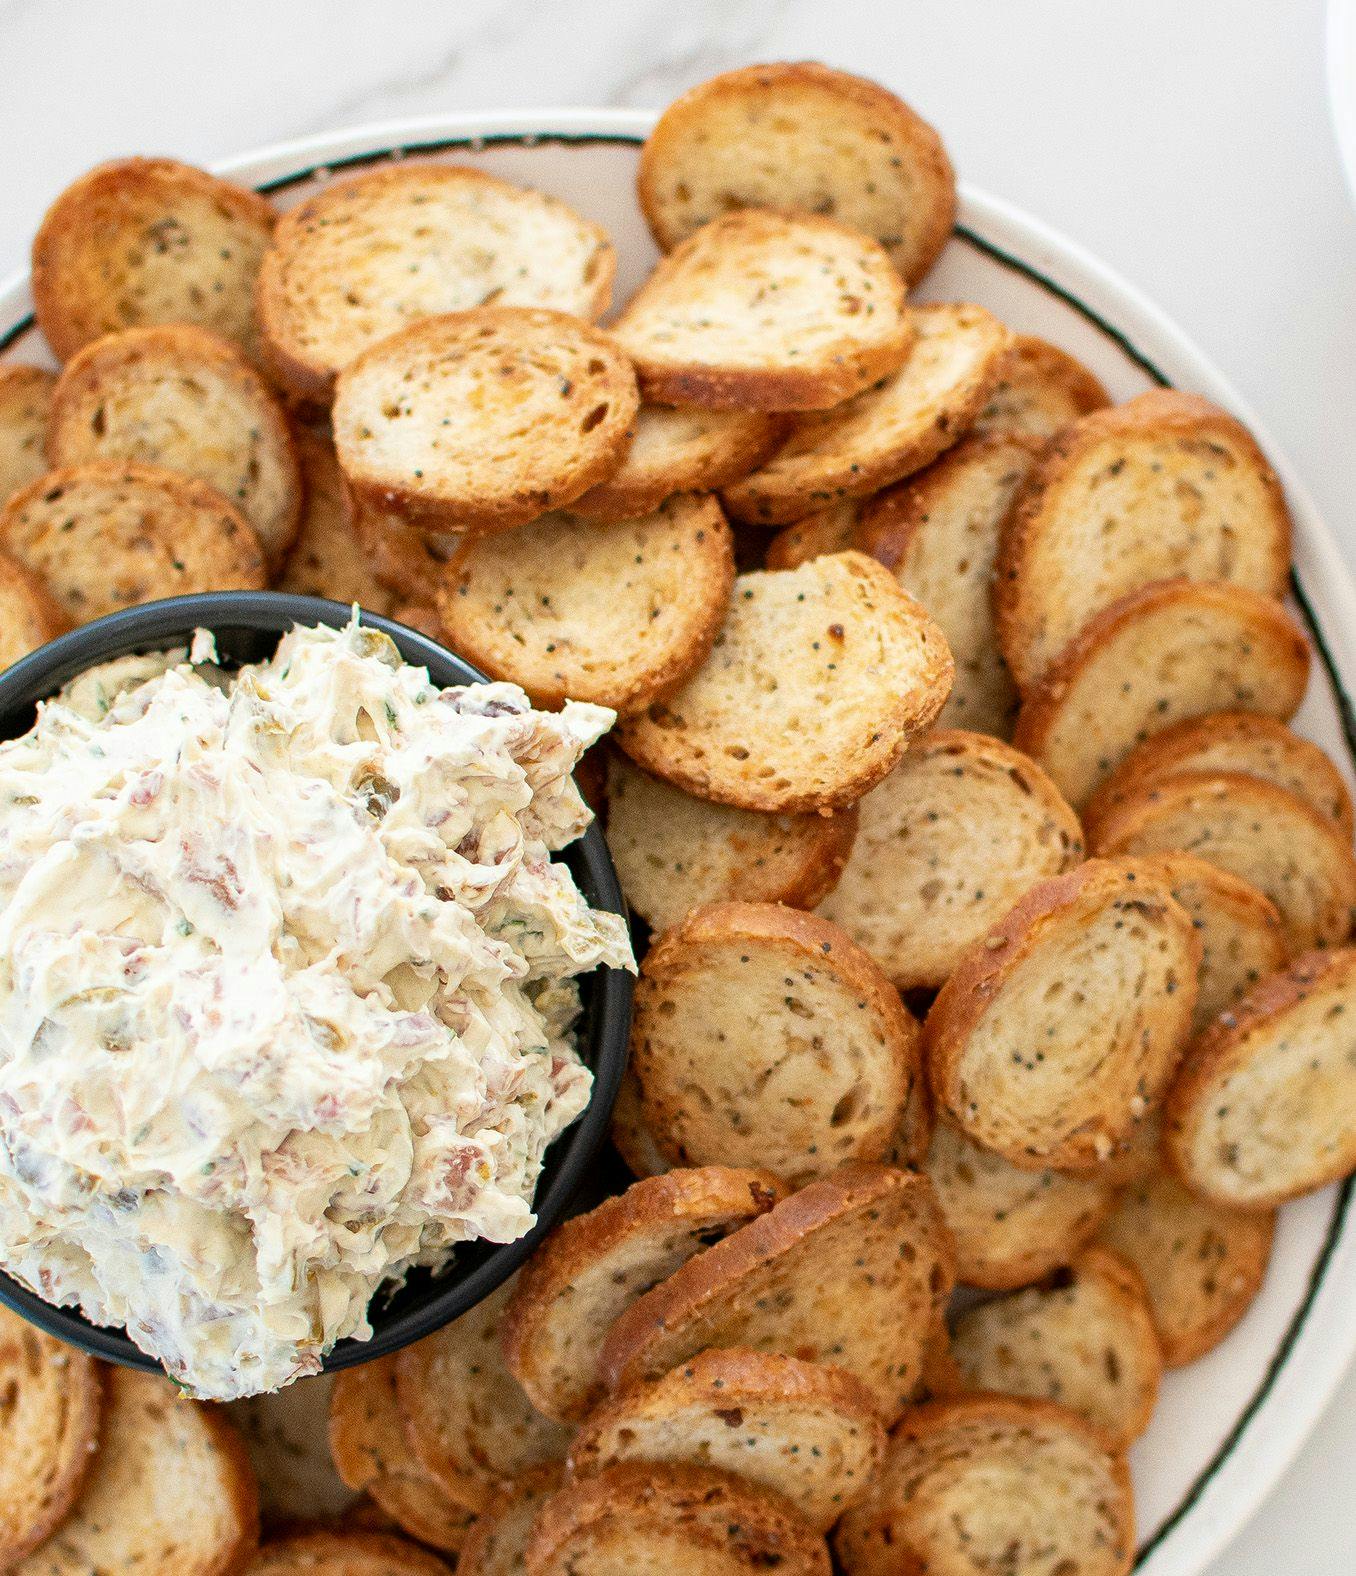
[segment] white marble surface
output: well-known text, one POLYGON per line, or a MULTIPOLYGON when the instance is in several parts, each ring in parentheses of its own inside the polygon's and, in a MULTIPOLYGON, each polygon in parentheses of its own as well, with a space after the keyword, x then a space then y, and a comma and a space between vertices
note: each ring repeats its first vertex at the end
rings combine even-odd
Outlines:
MULTIPOLYGON (((1184 324, 1249 399, 1298 466, 1356 570, 1356 485, 1348 448, 1356 404, 1356 216, 1342 183, 1323 98, 1321 0, 214 0, 0 0, 0 275, 20 266, 42 208, 70 177, 103 156, 160 151, 203 162, 270 141, 383 118, 472 108, 586 104, 656 105, 711 72, 756 58, 816 57, 879 76, 940 125, 964 178, 1030 209, 1110 262, 1184 324)), ((1356 1379, 1350 1379, 1312 1440, 1251 1526, 1208 1576, 1349 1576, 1356 1567, 1356 1379)))

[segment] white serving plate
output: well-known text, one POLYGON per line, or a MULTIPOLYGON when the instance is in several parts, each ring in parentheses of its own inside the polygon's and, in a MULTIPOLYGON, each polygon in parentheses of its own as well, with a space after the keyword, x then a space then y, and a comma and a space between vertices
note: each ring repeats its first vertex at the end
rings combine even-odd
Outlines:
POLYGON ((1326 48, 1326 61, 1329 107, 1351 197, 1356 201, 1356 0, 1328 0, 1326 48))
MULTIPOLYGON (((1356 1219, 1347 1185, 1300 1201, 1282 1211, 1268 1282, 1244 1321, 1222 1346, 1191 1367, 1168 1375, 1153 1425, 1132 1453, 1141 1545, 1136 1569, 1146 1576, 1197 1576, 1252 1515, 1301 1445, 1356 1352, 1356 1219)), ((966 189, 956 235, 919 294, 929 298, 976 300, 1017 329, 1042 335, 1083 359, 1121 400, 1164 381, 1204 393, 1235 412, 1254 429, 1284 481, 1295 520, 1296 607, 1310 630, 1316 653, 1313 680, 1296 725, 1338 759, 1353 782, 1356 718, 1343 690, 1356 693, 1356 592, 1329 531, 1302 485, 1228 382, 1154 305, 1080 248, 999 200, 966 189)), ((632 192, 638 147, 652 120, 643 112, 562 110, 422 119, 386 124, 280 145, 226 162, 220 172, 271 191, 286 206, 336 170, 393 156, 454 159, 551 192, 609 228, 619 250, 617 301, 624 301, 656 258, 632 192)), ((27 279, 0 286, 0 355, 6 359, 51 360, 31 320, 27 279)))

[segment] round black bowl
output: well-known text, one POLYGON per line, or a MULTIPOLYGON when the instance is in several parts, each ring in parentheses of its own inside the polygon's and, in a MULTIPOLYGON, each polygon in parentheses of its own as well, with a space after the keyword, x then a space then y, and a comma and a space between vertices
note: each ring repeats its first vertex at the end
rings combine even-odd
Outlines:
MULTIPOLYGON (((543 1234, 559 1221, 588 1177, 604 1139, 626 1059, 632 988, 629 974, 603 968, 581 978, 584 1011, 579 1034, 580 1054, 595 1076, 592 1098, 584 1114, 548 1149, 535 1200, 536 1227, 513 1244, 472 1243, 458 1249, 449 1267, 438 1276, 418 1270, 393 1294, 379 1290, 368 1315, 374 1332, 370 1341, 341 1340, 325 1360, 325 1370, 338 1370, 397 1350, 443 1326, 482 1300, 522 1264, 543 1234)), ((267 658, 282 634, 296 624, 343 625, 350 618, 350 608, 324 599, 274 592, 224 592, 180 597, 128 609, 97 620, 43 646, 0 674, 0 738, 17 737, 33 725, 36 703, 91 666, 124 655, 185 644, 198 627, 214 633, 222 662, 235 665, 267 658)), ((0 1271, 0 1301, 55 1336, 110 1361, 150 1370, 159 1366, 120 1329, 93 1325, 75 1311, 50 1305, 0 1271)), ((362 623, 388 633, 409 663, 425 667, 439 686, 486 682, 484 675, 429 638, 388 619, 363 612, 362 623)), ((602 835, 595 824, 561 855, 593 907, 625 913, 620 888, 602 835)))

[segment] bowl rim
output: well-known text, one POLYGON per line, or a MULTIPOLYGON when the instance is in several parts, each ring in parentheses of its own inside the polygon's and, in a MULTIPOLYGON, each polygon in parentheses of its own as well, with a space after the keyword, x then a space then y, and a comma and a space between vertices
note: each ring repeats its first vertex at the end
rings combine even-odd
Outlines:
MULTIPOLYGON (((476 1241, 481 1257, 465 1274, 457 1274, 455 1256, 447 1270, 433 1279, 428 1300, 383 1322, 379 1287, 369 1316, 374 1332, 370 1340, 341 1339, 323 1359, 321 1372, 333 1372, 393 1353, 449 1324, 501 1286, 567 1212, 603 1146, 627 1057, 633 978, 623 970, 601 967, 584 976, 591 1000, 589 1045, 594 1082, 588 1107, 550 1146, 551 1166, 542 1174, 534 1200, 535 1224, 526 1235, 506 1245, 476 1241)), ((0 737, 12 737, 5 719, 47 697, 81 672, 119 656, 186 643, 195 629, 248 631, 278 638, 298 623, 321 623, 340 628, 352 618, 353 608, 337 601, 279 591, 224 591, 174 597, 119 610, 55 638, 0 673, 0 737)), ((137 1347, 123 1327, 93 1325, 76 1308, 53 1305, 0 1269, 0 1302, 46 1332, 108 1362, 149 1371, 163 1371, 159 1360, 137 1347)), ((363 609, 360 623, 388 634, 409 664, 425 667, 439 686, 493 682, 466 660, 419 631, 363 609)), ((620 885, 597 820, 565 850, 566 862, 582 868, 592 905, 627 916, 620 885)))

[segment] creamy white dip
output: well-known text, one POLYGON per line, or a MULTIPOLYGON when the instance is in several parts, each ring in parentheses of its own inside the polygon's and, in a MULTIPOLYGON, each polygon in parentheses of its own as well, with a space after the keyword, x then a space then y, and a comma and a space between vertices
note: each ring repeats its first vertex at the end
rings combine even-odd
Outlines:
POLYGON ((339 1337, 368 1335, 367 1306, 378 1288, 416 1266, 443 1267, 456 1244, 478 1237, 504 1243, 527 1232, 544 1149, 588 1104, 591 1080, 570 1039, 579 999, 571 977, 600 965, 633 966, 622 919, 590 908, 553 852, 579 836, 591 818, 570 777, 580 754, 614 719, 603 707, 569 703, 559 714, 537 713, 517 687, 498 684, 439 690, 379 632, 351 626, 294 630, 269 661, 223 674, 201 632, 191 651, 119 660, 85 674, 42 708, 30 733, 0 745, 0 1264, 46 1299, 120 1326, 193 1394, 224 1399, 276 1388, 313 1371, 339 1337))

